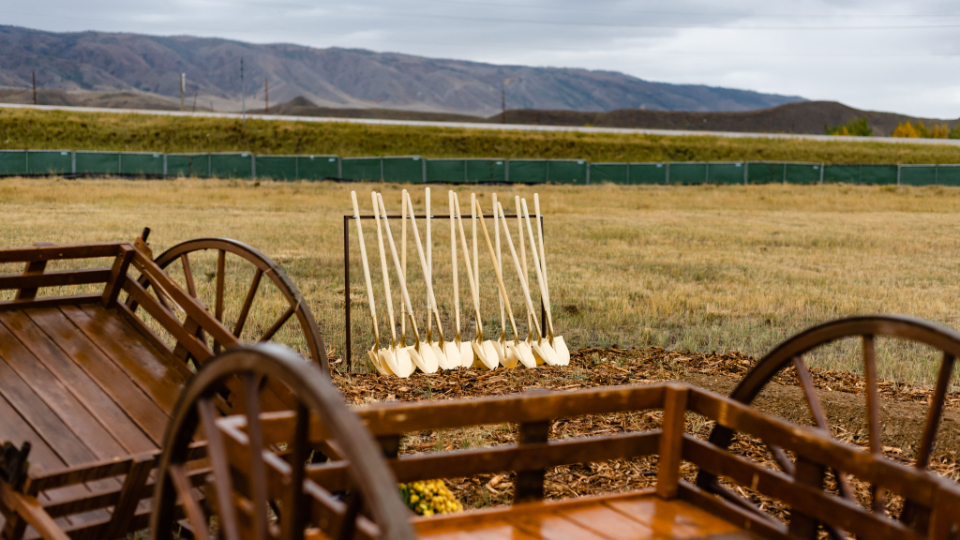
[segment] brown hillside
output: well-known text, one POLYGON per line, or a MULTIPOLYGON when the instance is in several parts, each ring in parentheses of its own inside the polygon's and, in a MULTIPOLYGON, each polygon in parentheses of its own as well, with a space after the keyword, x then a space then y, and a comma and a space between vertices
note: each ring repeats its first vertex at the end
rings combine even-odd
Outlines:
MULTIPOLYGON (((506 123, 578 126, 589 125, 603 127, 714 131, 816 134, 825 134, 824 124, 833 126, 844 124, 855 118, 866 118, 873 129, 873 136, 889 136, 900 123, 907 121, 922 121, 925 125, 946 124, 952 128, 957 125, 957 120, 944 120, 912 117, 901 114, 860 110, 835 102, 811 101, 792 103, 761 110, 738 112, 687 112, 626 109, 599 113, 563 111, 511 110, 506 113, 506 123)), ((502 114, 487 119, 491 122, 502 122, 502 114)))

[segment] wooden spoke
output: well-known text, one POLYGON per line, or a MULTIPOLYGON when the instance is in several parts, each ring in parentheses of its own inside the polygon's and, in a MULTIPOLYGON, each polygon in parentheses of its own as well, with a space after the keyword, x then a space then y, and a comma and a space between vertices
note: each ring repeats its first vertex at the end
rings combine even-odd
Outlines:
MULTIPOLYGON (((226 252, 219 249, 218 254, 216 282, 215 316, 218 321, 223 322, 225 285, 225 256, 226 252)), ((220 343, 215 341, 214 344, 214 354, 219 354, 221 348, 220 343)))
POLYGON ((198 298, 192 271, 187 252, 180 256, 188 292, 193 298, 198 298))
POLYGON ((291 468, 291 476, 284 503, 285 507, 291 509, 282 515, 284 522, 282 540, 303 540, 306 521, 306 499, 304 491, 305 470, 309 456, 309 434, 310 412, 302 403, 298 402, 296 413, 296 421, 293 440, 288 443, 292 445, 291 468))
POLYGON ((217 412, 212 398, 203 398, 197 401, 197 410, 199 414, 207 442, 208 454, 214 478, 214 484, 218 506, 220 529, 224 540, 240 540, 236 512, 232 502, 232 495, 233 491, 226 451, 221 433, 216 425, 217 412))
POLYGON ((239 338, 245 325, 249 312, 254 300, 260 284, 264 271, 258 268, 255 273, 253 280, 250 286, 242 307, 240 314, 233 331, 234 335, 239 338))
POLYGON ((243 373, 244 408, 247 420, 247 433, 249 441, 251 462, 250 467, 250 493, 253 506, 255 539, 266 539, 268 534, 267 501, 267 489, 266 468, 263 455, 263 435, 260 417, 260 389, 259 378, 252 372, 243 373))
POLYGON ((939 424, 943 411, 944 403, 952 375, 955 361, 955 357, 948 353, 944 353, 943 361, 940 368, 934 394, 931 399, 930 407, 919 446, 916 461, 916 468, 926 468, 936 436, 939 424))
MULTIPOLYGON (((865 392, 868 424, 869 446, 871 452, 878 455, 882 455, 882 437, 880 417, 879 393, 874 335, 863 335, 862 340, 862 348, 866 388, 865 392)), ((871 490, 872 496, 872 505, 875 512, 883 512, 884 498, 883 490, 874 485, 871 490)))
POLYGON ((197 540, 210 540, 209 531, 209 524, 206 516, 200 504, 193 495, 193 490, 184 465, 180 464, 172 464, 168 471, 170 478, 180 500, 184 511, 193 529, 193 534, 197 540))
POLYGON ((291 305, 277 321, 261 336, 260 341, 269 341, 276 333, 291 317, 295 312, 297 306, 291 305))

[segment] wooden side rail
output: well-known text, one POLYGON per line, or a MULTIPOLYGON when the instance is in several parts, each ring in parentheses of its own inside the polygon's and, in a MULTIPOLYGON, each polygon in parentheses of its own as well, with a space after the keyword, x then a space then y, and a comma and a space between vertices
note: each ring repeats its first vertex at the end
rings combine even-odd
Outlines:
MULTIPOLYGON (((909 467, 841 443, 820 430, 788 423, 724 397, 677 382, 649 386, 596 389, 565 393, 555 392, 456 401, 407 404, 376 404, 356 411, 378 441, 392 441, 393 447, 384 449, 388 464, 399 482, 510 472, 517 473, 515 501, 543 498, 542 488, 524 488, 518 479, 525 478, 542 481, 544 470, 561 465, 660 455, 656 493, 661 499, 682 498, 762 534, 765 538, 814 539, 820 524, 865 538, 884 540, 911 540, 951 538, 960 530, 960 487, 924 470, 909 467), (650 410, 663 409, 662 429, 559 440, 531 441, 518 437, 517 443, 477 449, 393 456, 399 437, 407 433, 505 423, 531 425, 576 416, 650 410), (686 414, 695 413, 729 428, 779 446, 797 456, 795 472, 787 473, 751 461, 684 432, 686 414), (901 522, 824 490, 824 471, 828 468, 863 479, 927 511, 930 518, 918 523, 901 522), (681 464, 685 461, 743 488, 780 501, 792 510, 788 524, 758 510, 752 510, 746 498, 739 505, 681 479, 681 464)), ((243 465, 251 461, 245 416, 232 416, 218 420, 233 483, 241 493, 249 487, 248 473, 243 465)), ((312 489, 327 493, 348 490, 351 486, 346 460, 307 465, 306 478, 312 489)), ((267 447, 292 440, 295 418, 290 412, 261 414, 261 426, 267 447)), ((279 497, 289 481, 289 464, 278 454, 264 450, 264 458, 270 470, 270 494, 279 497)), ((309 427, 310 444, 320 444, 327 431, 316 421, 309 427)))

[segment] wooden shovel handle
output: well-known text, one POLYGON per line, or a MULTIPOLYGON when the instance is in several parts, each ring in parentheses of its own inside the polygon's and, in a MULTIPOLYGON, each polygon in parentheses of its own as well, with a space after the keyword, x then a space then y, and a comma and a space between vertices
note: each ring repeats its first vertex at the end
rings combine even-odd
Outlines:
POLYGON ((526 216, 527 231, 530 239, 534 260, 535 271, 543 300, 546 313, 548 328, 548 333, 551 338, 554 334, 552 322, 552 314, 550 305, 549 296, 546 286, 546 280, 541 270, 541 260, 538 254, 530 222, 526 201, 522 200, 523 211, 526 216))
POLYGON ((453 194, 457 221, 462 247, 464 252, 465 264, 475 310, 476 323, 477 323, 476 335, 477 341, 482 341, 482 324, 479 306, 479 295, 474 278, 473 272, 471 268, 471 264, 467 242, 462 221, 462 217, 459 208, 459 202, 455 191, 453 194))
POLYGON ((408 314, 410 319, 413 332, 418 345, 420 340, 416 324, 413 315, 413 311, 406 284, 405 278, 402 271, 402 267, 392 235, 385 207, 382 196, 378 196, 380 208, 384 215, 384 226, 392 257, 394 261, 395 267, 400 279, 399 280, 402 297, 408 314))
MULTIPOLYGON (((513 331, 514 336, 517 338, 518 334, 514 318, 505 287, 500 269, 497 264, 496 255, 485 224, 485 219, 481 218, 480 223, 494 269, 501 295, 509 317, 513 331)), ((479 202, 476 202, 477 209, 479 209, 479 202)))
MULTIPOLYGON (((356 222, 364 274, 369 306, 373 324, 373 328, 375 336, 375 348, 379 349, 380 340, 377 321, 375 301, 367 256, 359 212, 358 200, 355 191, 351 191, 351 196, 356 222)), ((349 300, 349 291, 348 293, 348 302, 349 300)))
POLYGON ((396 324, 392 301, 392 296, 390 286, 389 275, 387 266, 385 248, 383 240, 382 229, 380 221, 380 217, 381 213, 378 201, 378 195, 375 191, 371 193, 373 203, 375 219, 377 226, 377 233, 380 251, 381 266, 382 270, 385 292, 385 297, 387 304, 390 323, 391 342, 391 346, 396 346, 396 324))
MULTIPOLYGON (((503 221, 505 234, 510 252, 515 265, 524 295, 525 302, 529 316, 533 319, 533 325, 536 329, 538 338, 542 338, 540 333, 539 324, 534 313, 532 301, 525 275, 523 275, 521 265, 519 260, 509 232, 507 222, 501 206, 499 210, 503 221)), ((520 232, 522 238, 522 229, 520 232)))
MULTIPOLYGON (((430 273, 417 227, 413 210, 412 200, 407 196, 407 203, 411 216, 410 218, 416 246, 427 287, 429 311, 435 312, 435 301, 433 287, 430 278, 430 273)), ((439 325, 439 319, 437 319, 438 323, 438 331, 442 337, 442 329, 439 325)), ((428 324, 430 324, 430 316, 428 313, 428 324)))

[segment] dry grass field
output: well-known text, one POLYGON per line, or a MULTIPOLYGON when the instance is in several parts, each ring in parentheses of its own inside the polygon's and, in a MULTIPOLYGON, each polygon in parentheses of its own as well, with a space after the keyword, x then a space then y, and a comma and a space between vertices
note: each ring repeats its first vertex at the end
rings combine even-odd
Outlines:
MULTIPOLYGON (((574 187, 538 186, 544 212, 548 263, 556 329, 572 348, 595 346, 643 347, 653 345, 700 352, 738 351, 758 357, 784 338, 813 324, 849 314, 901 313, 960 328, 960 190, 948 188, 897 188, 830 186, 574 187)), ((259 185, 245 181, 161 181, 6 179, 0 182, 0 246, 21 246, 44 240, 57 243, 132 240, 145 225, 154 229, 150 241, 156 253, 186 239, 209 236, 233 237, 261 249, 285 267, 311 304, 333 355, 343 351, 342 216, 350 211, 349 190, 357 190, 365 214, 370 208, 370 190, 382 190, 390 211, 399 211, 400 188, 385 184, 265 183, 259 185)), ((889 345, 881 348, 881 378, 928 384, 935 378, 927 352, 889 345)), ((434 259, 437 297, 448 334, 452 329, 452 287, 450 281, 449 222, 434 220, 434 259)), ((355 357, 373 342, 355 228, 351 248, 355 357)), ((480 250, 481 308, 487 335, 497 335, 500 324, 492 266, 485 250, 480 250)), ((812 362, 824 368, 856 368, 857 345, 842 343, 818 354, 812 362)), ((532 199, 534 187, 482 186, 474 189, 487 209, 493 191, 511 208, 514 194, 532 199)), ((408 254, 412 301, 420 307, 425 294, 412 237, 408 254)), ((520 293, 508 250, 504 245, 505 271, 519 325, 525 326, 520 293)), ((378 289, 381 282, 374 221, 364 221, 366 243, 378 289)), ((434 214, 446 214, 447 186, 433 186, 434 214)), ((229 299, 239 306, 245 292, 244 278, 240 278, 229 299)), ((211 288, 211 274, 198 261, 201 288, 211 288)), ((461 304, 470 307, 465 275, 461 266, 461 304)), ((384 302, 377 292, 381 334, 386 335, 384 302)), ((458 188, 465 213, 471 188, 458 188)), ((423 190, 411 192, 418 210, 423 208, 423 190)), ((400 222, 391 221, 392 231, 399 242, 400 222)), ((394 301, 399 311, 399 292, 394 281, 394 301)), ((289 332, 290 345, 300 346, 289 332)), ((509 225, 516 240, 515 220, 509 225)))

